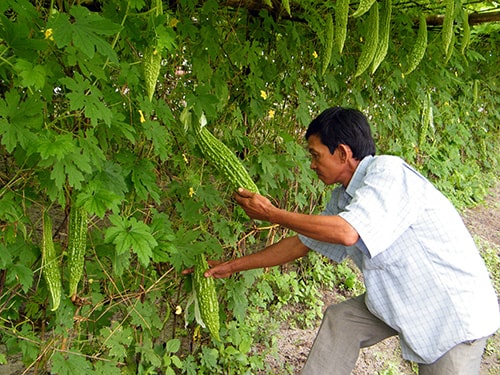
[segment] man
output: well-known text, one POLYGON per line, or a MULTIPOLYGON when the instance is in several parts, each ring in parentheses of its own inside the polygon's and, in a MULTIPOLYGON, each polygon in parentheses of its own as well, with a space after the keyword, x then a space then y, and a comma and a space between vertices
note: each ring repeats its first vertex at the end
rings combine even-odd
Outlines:
POLYGON ((403 357, 419 364, 419 375, 442 374, 467 375, 478 374, 486 339, 498 329, 500 322, 498 302, 487 271, 473 240, 453 206, 432 184, 397 156, 375 156, 375 146, 366 117, 358 110, 335 107, 326 110, 313 120, 306 133, 312 168, 326 185, 340 184, 332 191, 331 199, 321 215, 305 215, 279 209, 263 196, 239 188, 235 198, 250 218, 276 223, 295 231, 299 235, 287 238, 256 253, 213 266, 204 276, 222 278, 243 270, 280 265, 306 255, 312 249, 338 262, 350 256, 363 273, 366 289, 366 294, 327 308, 322 323, 303 370, 303 375, 349 375, 355 365, 361 347, 371 346, 390 336, 399 335, 403 357))

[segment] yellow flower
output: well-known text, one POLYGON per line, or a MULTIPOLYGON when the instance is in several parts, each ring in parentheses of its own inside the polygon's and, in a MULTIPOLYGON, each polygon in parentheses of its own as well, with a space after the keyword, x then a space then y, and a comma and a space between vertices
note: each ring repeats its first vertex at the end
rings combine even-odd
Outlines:
POLYGON ((177 305, 175 310, 175 314, 177 315, 181 315, 182 313, 182 307, 178 305, 177 305))
POLYGON ((260 91, 260 96, 265 100, 266 100, 268 96, 267 97, 267 93, 263 90, 260 91))
POLYGON ((182 156, 186 164, 189 164, 189 162, 185 153, 182 153, 182 156))
POLYGON ((268 113, 268 115, 270 119, 274 118, 275 112, 274 110, 269 110, 268 113))
POLYGON ((315 50, 313 53, 313 56, 315 59, 318 58, 318 54, 315 50))
POLYGON ((174 29, 180 21, 178 19, 174 18, 172 18, 169 23, 169 26, 173 27, 174 29))
POLYGON ((142 111, 143 110, 138 110, 138 111, 140 115, 140 122, 142 123, 146 122, 146 120, 142 111))
POLYGON ((41 31, 44 32, 45 38, 46 39, 48 39, 52 41, 54 40, 53 35, 53 29, 51 28, 47 28, 49 29, 43 30, 41 31))
POLYGON ((190 187, 189 189, 189 193, 188 193, 191 198, 195 195, 195 191, 194 191, 193 187, 190 187))

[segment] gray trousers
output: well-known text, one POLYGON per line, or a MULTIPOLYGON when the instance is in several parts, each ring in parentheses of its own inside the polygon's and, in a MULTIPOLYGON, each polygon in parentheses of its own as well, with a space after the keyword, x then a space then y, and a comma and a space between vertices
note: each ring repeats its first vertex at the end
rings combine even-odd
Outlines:
MULTIPOLYGON (((325 312, 320 328, 301 374, 306 375, 350 375, 355 365, 361 348, 371 346, 389 337, 397 335, 396 331, 369 312, 364 302, 364 295, 337 304, 329 306, 325 312)), ((419 375, 478 375, 482 356, 486 342, 486 337, 472 342, 460 344, 450 350, 433 364, 419 364, 419 375)))

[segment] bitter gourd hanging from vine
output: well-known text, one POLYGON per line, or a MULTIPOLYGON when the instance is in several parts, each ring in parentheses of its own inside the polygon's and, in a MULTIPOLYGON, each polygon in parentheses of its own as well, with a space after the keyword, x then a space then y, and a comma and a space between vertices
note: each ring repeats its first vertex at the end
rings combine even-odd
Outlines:
POLYGON ((329 67, 332 55, 333 50, 334 38, 334 23, 332 15, 328 13, 325 18, 325 24, 326 28, 325 37, 325 42, 323 51, 322 66, 322 75, 324 75, 329 67))
POLYGON ((50 216, 47 211, 44 211, 43 216, 42 245, 42 274, 47 284, 51 300, 52 311, 57 310, 60 304, 62 291, 62 286, 60 264, 58 256, 56 252, 52 237, 52 222, 50 216))
POLYGON ((204 126, 197 126, 194 132, 199 146, 204 156, 226 179, 234 190, 236 190, 241 187, 253 192, 258 192, 259 190, 246 169, 234 153, 223 143, 218 139, 204 126))
POLYGON ((195 265, 193 273, 193 282, 196 293, 197 301, 202 321, 216 340, 220 341, 220 332, 219 305, 213 277, 205 277, 204 274, 209 267, 208 263, 203 254, 199 254, 195 256, 195 265))
POLYGON ((382 3, 381 14, 379 18, 379 27, 378 44, 377 49, 375 55, 373 59, 371 72, 374 73, 378 68, 381 62, 385 59, 388 49, 390 34, 391 23, 392 9, 392 0, 383 0, 382 3))
POLYGON ((342 54, 347 34, 348 24, 348 20, 349 6, 350 0, 337 0, 335 7, 335 43, 340 55, 342 54))
POLYGON ((355 73, 355 77, 359 76, 366 71, 372 62, 376 52, 378 43, 379 25, 379 12, 378 3, 374 3, 370 9, 368 16, 367 23, 368 28, 365 37, 365 42, 358 61, 357 68, 355 73))
POLYGON ((79 283, 83 275, 88 225, 88 214, 85 208, 76 206, 74 200, 70 209, 68 229, 68 250, 69 286, 69 295, 72 301, 74 301, 76 297, 77 289, 79 283))
POLYGON ((420 63, 425 53, 427 47, 428 39, 427 23, 425 15, 421 13, 419 23, 419 28, 416 40, 412 49, 408 57, 408 66, 404 74, 407 75, 411 73, 420 63))

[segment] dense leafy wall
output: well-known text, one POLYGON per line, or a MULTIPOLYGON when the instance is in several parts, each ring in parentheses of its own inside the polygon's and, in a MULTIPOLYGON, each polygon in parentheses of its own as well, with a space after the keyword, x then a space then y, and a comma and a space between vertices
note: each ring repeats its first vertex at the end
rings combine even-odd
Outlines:
MULTIPOLYGON (((265 223, 251 223, 231 201, 229 188, 202 158, 187 121, 180 121, 188 108, 194 122, 205 114, 208 128, 240 156, 263 193, 271 195, 281 207, 309 212, 320 208, 325 188, 311 176, 301 136, 312 117, 327 106, 342 105, 360 108, 370 117, 380 152, 396 153, 418 167, 460 206, 480 199, 498 170, 499 100, 498 72, 499 34, 495 24, 473 26, 467 41, 464 11, 480 10, 479 5, 455 6, 449 52, 444 54, 442 26, 428 26, 426 53, 414 71, 407 73, 421 13, 429 17, 446 13, 446 4, 393 2, 387 54, 374 74, 370 69, 359 73, 360 58, 375 30, 367 20, 371 12, 352 18, 358 3, 351 3, 345 43, 341 52, 335 39, 340 30, 333 26, 338 3, 309 1, 274 3, 262 8, 246 3, 222 5, 214 0, 169 2, 132 0, 92 2, 5 0, 0 5, 0 146, 2 150, 0 201, 0 335, 9 352, 21 352, 26 366, 50 369, 60 374, 179 372, 190 373, 253 373, 266 365, 250 348, 258 341, 272 351, 272 339, 261 330, 286 301, 306 303, 317 314, 317 291, 307 282, 311 276, 253 272, 219 283, 224 343, 213 344, 196 323, 189 303, 190 279, 179 272, 192 265, 194 255, 203 251, 216 258, 243 253, 288 234, 265 223), (71 206, 84 206, 90 217, 84 276, 75 299, 66 297, 68 280, 67 223, 71 206), (51 311, 49 292, 41 271, 42 214, 47 209, 54 223, 54 241, 65 290, 59 309, 51 311), (247 289, 259 279, 258 288, 247 289)), ((327 284, 351 277, 350 271, 318 267, 316 263, 314 277, 327 284)))

